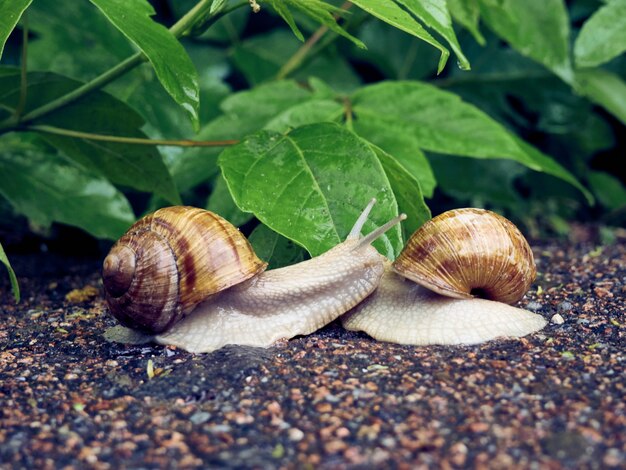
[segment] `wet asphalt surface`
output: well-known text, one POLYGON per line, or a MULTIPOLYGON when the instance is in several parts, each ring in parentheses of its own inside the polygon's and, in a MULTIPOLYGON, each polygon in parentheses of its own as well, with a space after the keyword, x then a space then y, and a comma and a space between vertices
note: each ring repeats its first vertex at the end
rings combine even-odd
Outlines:
POLYGON ((336 322, 309 336, 297 338, 268 349, 228 346, 211 354, 195 355, 170 347, 147 345, 131 346, 105 342, 102 332, 116 323, 107 312, 100 293, 99 260, 56 257, 52 255, 17 255, 11 258, 22 284, 23 301, 13 305, 4 273, 0 280, 0 468, 507 468, 626 468, 626 239, 618 238, 613 244, 546 242, 532 244, 540 276, 520 305, 553 320, 540 332, 519 340, 500 340, 476 346, 448 347, 416 347, 377 342, 363 334, 346 332, 336 322))

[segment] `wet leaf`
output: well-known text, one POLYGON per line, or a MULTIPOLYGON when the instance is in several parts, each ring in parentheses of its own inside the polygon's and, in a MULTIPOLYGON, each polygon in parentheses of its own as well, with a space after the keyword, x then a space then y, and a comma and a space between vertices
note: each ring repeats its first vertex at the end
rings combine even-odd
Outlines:
POLYGON ((423 40, 435 47, 441 52, 438 68, 438 74, 444 69, 449 55, 448 49, 441 44, 426 31, 420 23, 416 21, 413 17, 400 6, 393 1, 381 0, 354 0, 353 3, 370 14, 391 25, 423 40))
MULTIPOLYGON (((43 137, 54 146, 89 171, 105 176, 113 183, 134 188, 142 191, 153 192, 172 203, 181 203, 176 187, 155 146, 144 146, 100 141, 43 133, 43 137)), ((106 135, 147 138, 140 129, 145 122, 132 108, 105 92, 94 92, 86 98, 70 104, 36 121, 35 124, 49 125, 65 129, 106 135)), ((28 102, 26 112, 63 95, 82 83, 54 73, 36 73, 28 73, 28 102)), ((19 98, 20 78, 17 72, 12 75, 0 76, 0 102, 14 108, 19 98)))
POLYGON ((28 45, 28 65, 30 70, 42 70, 59 73, 80 80, 89 80, 136 52, 130 42, 102 15, 98 14, 93 5, 88 2, 71 0, 37 0, 28 10, 29 29, 34 33, 28 45), (89 53, 77 53, 77 44, 89 44, 89 53))
MULTIPOLYGON (((242 210, 251 212, 268 227, 301 245, 313 256, 319 255, 342 241, 346 237, 361 211, 373 196, 379 200, 362 232, 366 233, 397 215, 397 204, 386 175, 374 151, 356 135, 336 124, 322 123, 300 127, 285 135, 270 131, 262 131, 247 138, 238 145, 228 148, 220 155, 219 164, 236 203, 242 210)), ((400 231, 396 226, 377 241, 377 248, 387 256, 394 259, 402 247, 400 231)))
POLYGON ((273 269, 294 264, 304 260, 306 256, 305 250, 287 238, 273 231, 263 224, 259 224, 252 232, 248 238, 252 245, 257 256, 268 263, 268 269, 273 269))
POLYGON ((253 215, 249 213, 243 212, 239 209, 233 200, 226 183, 221 174, 218 174, 214 180, 213 189, 207 201, 206 209, 218 214, 235 226, 241 226, 252 219, 253 215))
POLYGON ((447 0, 448 7, 453 18, 471 33, 475 40, 481 45, 485 45, 486 41, 479 29, 478 23, 479 25, 480 10, 477 0, 447 0))
POLYGON ((0 0, 0 57, 2 57, 3 50, 7 39, 17 24, 24 11, 28 8, 32 1, 33 0, 0 0))
POLYGON ((149 18, 156 13, 152 6, 145 0, 90 0, 109 20, 116 27, 143 52, 153 67, 161 83, 175 101, 185 109, 194 123, 198 125, 199 89, 197 71, 184 48, 168 29, 149 18))
POLYGON ((574 46, 574 55, 577 67, 594 67, 609 61, 626 50, 626 0, 612 0, 600 8, 583 24, 574 46))
POLYGON ((423 22, 428 27, 434 30, 446 40, 457 57, 457 64, 463 70, 470 70, 470 63, 463 53, 459 44, 454 30, 446 2, 435 0, 397 0, 397 2, 404 7, 423 22))
POLYGON ((53 222, 59 222, 79 227, 99 238, 117 239, 136 219, 128 201, 116 188, 103 178, 88 172, 57 154, 46 151, 45 147, 32 145, 26 146, 6 137, 2 141, 3 151, 0 155, 0 194, 10 202, 15 211, 28 217, 33 223, 43 226, 48 226, 53 222))
POLYGON ((626 82, 619 76, 605 70, 597 69, 577 70, 576 77, 576 83, 575 87, 578 92, 586 96, 592 101, 600 105, 619 119, 622 123, 626 124, 626 82))
POLYGON ((296 25, 288 7, 294 8, 304 14, 338 34, 351 41, 360 48, 365 48, 365 46, 361 41, 350 34, 339 25, 335 20, 334 15, 342 15, 342 10, 328 3, 318 0, 268 0, 272 6, 286 22, 290 27, 295 35, 302 41, 304 40, 302 34, 296 25))
POLYGON ((606 207, 612 210, 616 210, 626 206, 626 187, 621 183, 619 179, 605 172, 591 171, 588 176, 590 184, 599 201, 606 207))
POLYGON ((567 9, 563 0, 528 0, 521 2, 517 0, 479 0, 481 8, 481 19, 497 34, 522 54, 542 64, 570 84, 573 77, 569 54, 569 39, 570 33, 567 9))
POLYGON ((577 180, 573 175, 555 161, 520 139, 473 105, 464 102, 456 95, 421 82, 387 82, 364 87, 352 96, 352 108, 357 118, 361 123, 365 120, 369 128, 394 129, 416 140, 422 149, 438 153, 479 158, 503 158, 513 160, 536 171, 542 171, 562 179, 572 184, 582 191, 590 202, 594 199, 577 180))
POLYGON ((8 272, 9 278, 11 285, 12 292, 16 303, 18 303, 20 299, 20 291, 18 282, 14 271, 3 248, 0 242, 0 263, 4 264, 8 272))
POLYGON ((419 182, 400 162, 390 155, 374 145, 369 144, 376 154, 384 169, 398 203, 399 212, 407 214, 407 219, 402 223, 403 235, 404 241, 425 222, 431 218, 430 210, 424 201, 419 182))

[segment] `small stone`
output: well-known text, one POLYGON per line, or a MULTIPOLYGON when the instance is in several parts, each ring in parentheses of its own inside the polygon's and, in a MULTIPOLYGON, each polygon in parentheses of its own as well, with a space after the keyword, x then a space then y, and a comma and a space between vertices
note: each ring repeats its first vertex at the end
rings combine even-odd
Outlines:
POLYGON ((301 430, 297 428, 291 428, 286 432, 288 433, 288 437, 290 441, 297 442, 301 441, 304 437, 304 432, 301 430))
POLYGON ((98 288, 94 286, 88 285, 80 289, 74 289, 66 294, 65 299, 68 302, 72 304, 81 303, 87 302, 97 297, 100 292, 98 288))
POLYGON ((613 293, 611 291, 604 287, 597 287, 593 289, 595 290, 594 291, 597 296, 601 298, 608 297, 613 297, 613 293))
POLYGON ((563 317, 560 314, 556 313, 558 314, 554 314, 551 318, 551 323, 558 325, 560 325, 564 323, 565 321, 563 317))
POLYGON ((526 309, 530 310, 531 311, 536 311, 540 310, 543 306, 540 302, 532 301, 526 305, 526 309))
POLYGON ((476 433, 480 433, 485 432, 489 430, 489 425, 488 423, 480 422, 474 422, 469 425, 469 428, 471 432, 476 433))
POLYGON ((325 401, 329 402, 330 403, 336 403, 340 402, 340 398, 332 394, 328 394, 324 396, 325 401))
POLYGON ((206 422, 210 419, 211 415, 210 413, 206 412, 199 411, 199 412, 194 413, 189 419, 192 423, 197 425, 202 424, 206 422))
POLYGON ((620 452, 617 448, 611 448, 607 450, 607 451, 603 459, 603 463, 608 467, 617 467, 624 462, 620 452))
POLYGON ((281 407, 279 403, 275 401, 269 403, 267 407, 268 410, 271 414, 276 415, 280 414, 282 410, 281 411, 281 407))
POLYGON ((328 413, 332 411, 332 406, 329 404, 331 403, 321 403, 317 405, 316 404, 315 408, 317 412, 324 413, 328 413))
POLYGON ((347 448, 347 444, 343 441, 339 439, 334 439, 324 444, 324 448, 327 453, 337 453, 342 451, 346 449, 347 448))
POLYGON ((468 448, 465 444, 461 442, 457 442, 450 447, 450 461, 455 465, 460 466, 464 466, 466 462, 468 452, 468 448))
POLYGON ((381 438, 381 444, 385 447, 390 448, 394 448, 396 445, 396 440, 392 437, 388 436, 381 438))
POLYGON ((574 305, 570 302, 568 301, 564 301, 559 304, 558 303, 557 309, 564 312, 572 310, 573 306, 574 305))

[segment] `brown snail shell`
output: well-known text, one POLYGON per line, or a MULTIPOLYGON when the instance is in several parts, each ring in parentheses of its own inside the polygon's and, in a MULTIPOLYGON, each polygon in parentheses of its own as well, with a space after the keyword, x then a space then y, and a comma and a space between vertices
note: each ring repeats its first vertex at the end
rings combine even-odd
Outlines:
POLYGON ((507 219, 491 211, 473 208, 464 208, 445 212, 427 222, 414 233, 393 265, 393 271, 433 291, 446 296, 458 298, 471 298, 475 296, 510 304, 514 304, 523 297, 536 277, 536 269, 531 249, 524 237, 514 224, 507 219))
POLYGON ((103 280, 105 295, 110 311, 123 325, 150 333, 161 333, 181 319, 207 298, 256 275, 266 269, 266 264, 256 256, 250 244, 240 231, 218 215, 202 209, 185 206, 175 206, 161 209, 140 219, 114 245, 103 263, 103 280))

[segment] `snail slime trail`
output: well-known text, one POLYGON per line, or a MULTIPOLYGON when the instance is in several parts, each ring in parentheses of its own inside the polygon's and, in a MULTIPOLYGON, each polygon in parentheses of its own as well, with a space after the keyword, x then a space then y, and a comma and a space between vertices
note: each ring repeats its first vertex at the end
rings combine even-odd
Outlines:
MULTIPOLYGON (((265 264, 256 257, 250 245, 237 229, 220 217, 208 211, 180 207, 162 209, 135 224, 112 249, 120 245, 134 244, 140 233, 145 237, 167 240, 169 251, 182 250, 173 260, 194 258, 189 262, 162 261, 158 255, 149 254, 147 260, 142 260, 143 249, 133 245, 137 266, 145 262, 144 272, 163 277, 162 268, 167 267, 168 277, 155 282, 137 278, 138 268, 126 294, 116 296, 105 283, 110 311, 128 328, 118 327, 106 334, 107 339, 122 342, 138 342, 153 341, 176 346, 192 352, 209 352, 228 344, 268 347, 277 341, 311 333, 329 323, 359 303, 376 289, 384 271, 384 259, 370 243, 407 217, 401 214, 363 238, 360 233, 375 202, 371 200, 344 241, 323 254, 306 261, 280 269, 265 271, 265 264), (178 305, 175 300, 185 299, 185 289, 189 288, 189 274, 179 271, 189 265, 195 266, 193 289, 204 292, 203 300, 195 293, 189 305, 178 305), (227 264, 227 271, 242 280, 234 283, 229 279, 217 283, 208 275, 199 276, 198 272, 207 266, 219 279, 223 277, 218 268, 227 264), (204 246, 196 253, 199 243, 179 240, 189 234, 203 237, 204 246), (167 228, 168 234, 152 234, 153 227, 167 228), (140 296, 118 301, 132 290, 140 296), (212 288, 205 288, 198 279, 206 279, 212 288), (158 299, 160 290, 167 293, 167 299, 158 299), (244 265, 233 269, 230 264, 243 261, 244 265), (212 284, 227 285, 217 292, 212 284), (217 253, 212 253, 206 245, 217 248, 217 253), (157 329, 150 324, 152 318, 156 319, 157 329), (226 241, 218 241, 226 234, 226 241), (164 313, 165 307, 173 313, 164 313)), ((110 272, 103 272, 103 278, 116 277, 110 272)))
POLYGON ((378 340, 413 345, 442 344, 446 345, 479 343, 501 337, 521 337, 541 329, 548 323, 542 316, 511 306, 523 297, 536 277, 536 269, 531 249, 515 225, 500 215, 482 209, 466 208, 446 212, 432 219, 415 232, 396 261, 385 265, 385 273, 377 290, 360 304, 341 318, 344 328, 355 331, 363 331, 378 340), (474 297, 478 294, 484 295, 486 299, 474 297))

